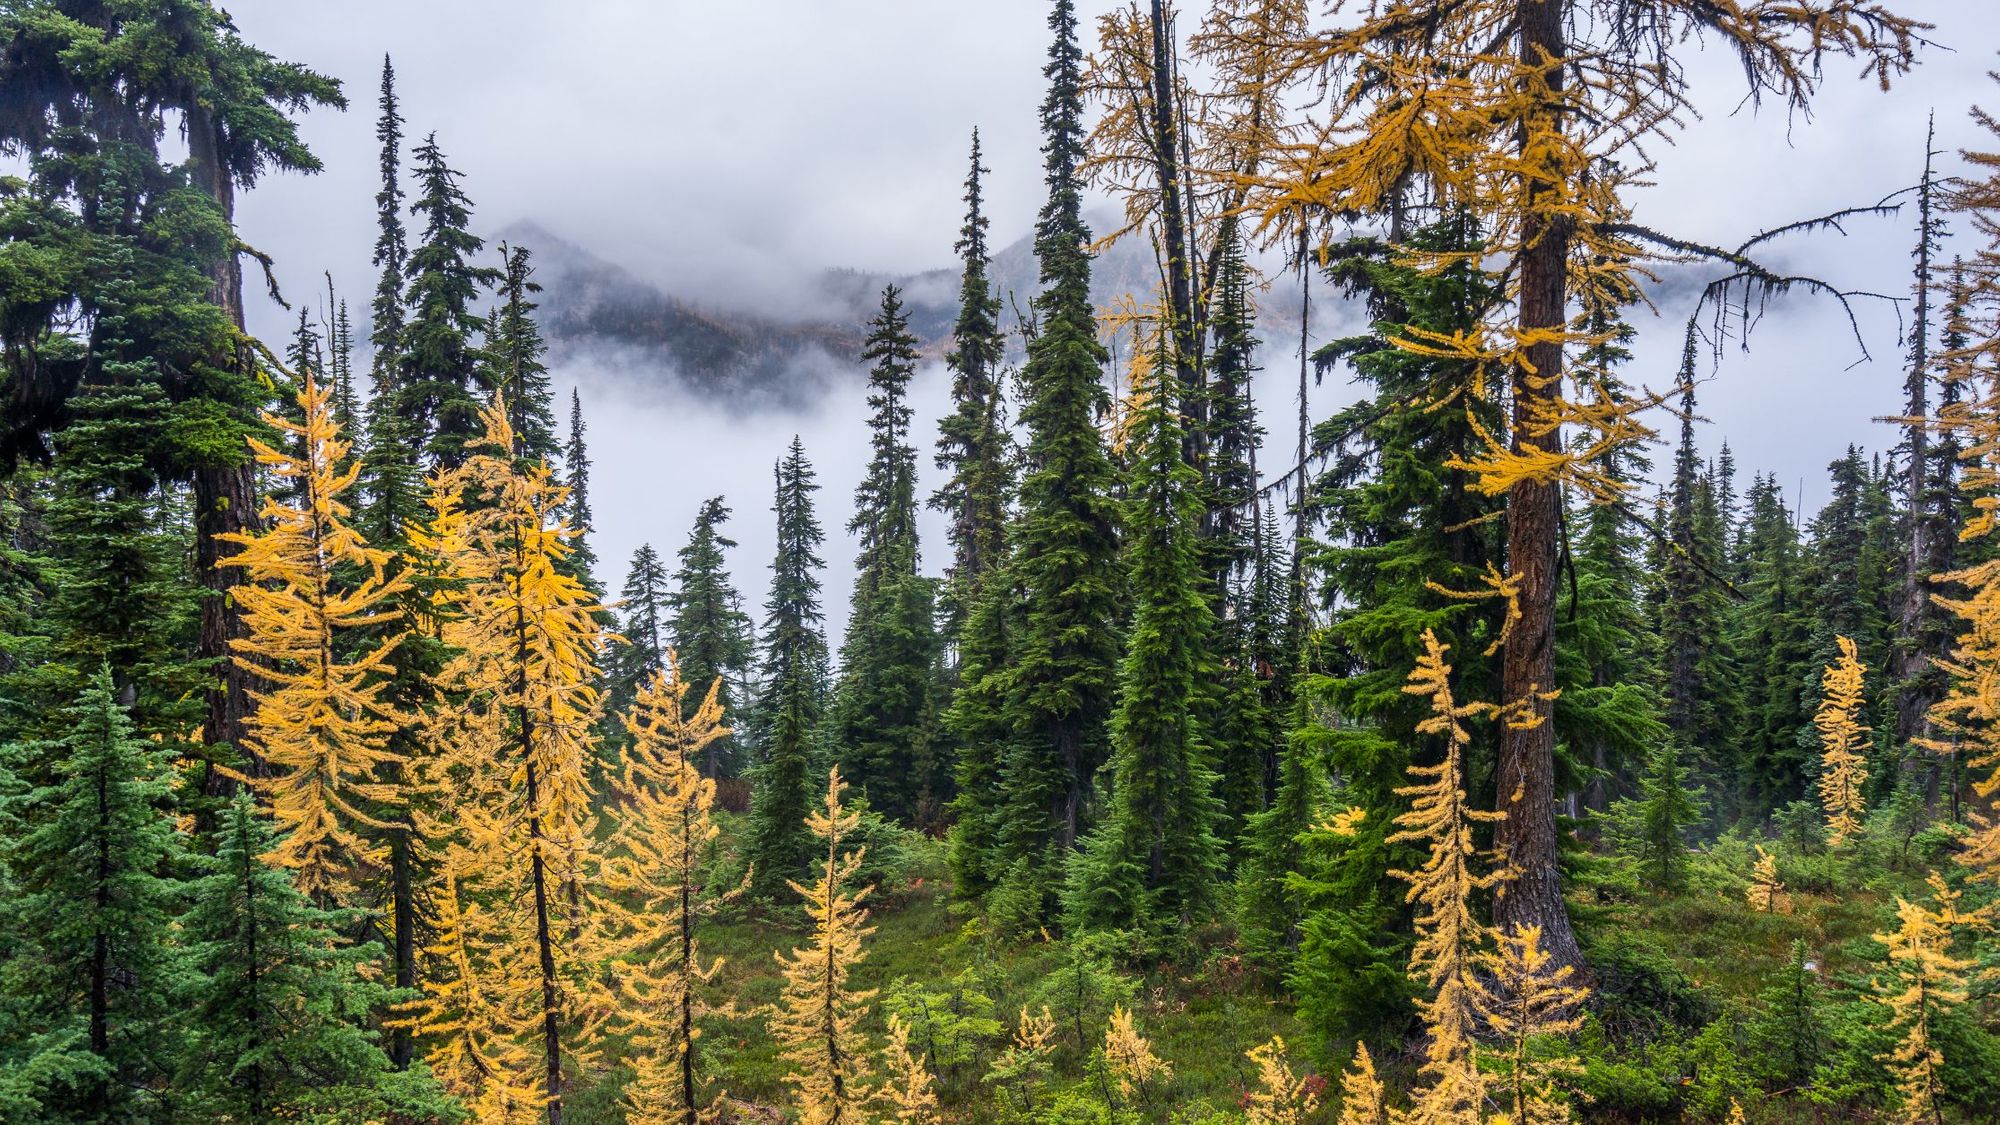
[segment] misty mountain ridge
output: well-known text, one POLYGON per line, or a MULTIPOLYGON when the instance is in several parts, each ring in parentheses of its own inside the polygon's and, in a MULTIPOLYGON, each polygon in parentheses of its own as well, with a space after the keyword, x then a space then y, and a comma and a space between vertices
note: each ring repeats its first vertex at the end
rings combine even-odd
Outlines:
MULTIPOLYGON (((926 356, 943 358, 957 314, 960 271, 957 263, 908 275, 848 268, 825 268, 812 277, 805 296, 781 301, 797 309, 791 316, 716 304, 669 291, 529 220, 501 231, 502 239, 532 250, 541 292, 537 317, 549 345, 551 365, 650 388, 690 390, 747 407, 806 405, 835 384, 862 375, 861 348, 885 285, 900 287, 911 328, 926 356)), ((1146 294, 1156 288, 1159 269, 1150 243, 1133 235, 1119 240, 1093 260, 1092 299, 1101 307, 1130 294, 1146 294)), ((1016 307, 1024 310, 1040 285, 1031 232, 994 251, 990 273, 1002 305, 1002 326, 1013 332, 1016 307)), ((1094 231, 1117 229, 1117 215, 1106 211, 1088 217, 1094 231)))

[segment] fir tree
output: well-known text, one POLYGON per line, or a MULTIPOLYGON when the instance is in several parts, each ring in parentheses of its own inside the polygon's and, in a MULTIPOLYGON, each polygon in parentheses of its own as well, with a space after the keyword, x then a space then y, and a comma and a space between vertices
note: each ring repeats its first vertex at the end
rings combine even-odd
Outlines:
MULTIPOLYGON (((725 550, 737 544, 719 532, 731 512, 719 496, 703 502, 688 542, 678 554, 680 564, 673 577, 676 588, 671 600, 670 630, 683 677, 700 691, 717 682, 726 720, 731 714, 752 654, 749 617, 742 611, 728 574, 725 550)), ((710 744, 702 762, 703 774, 713 779, 734 775, 738 767, 733 739, 725 738, 710 744)))
POLYGON ((202 982, 189 1014, 196 1030, 180 1085, 201 1113, 214 1119, 255 1121, 332 1113, 356 1117, 375 1115, 416 1122, 455 1120, 457 1115, 422 1071, 397 1076, 367 1024, 386 992, 363 968, 380 953, 373 946, 349 944, 340 935, 356 923, 352 911, 325 911, 312 905, 283 871, 266 866, 261 858, 281 845, 275 829, 255 809, 248 794, 239 792, 223 818, 214 858, 205 862, 207 874, 193 884, 182 933, 202 982))
POLYGON ((1759 995, 1759 1011, 1749 1028, 1749 1039, 1762 1071, 1779 1086, 1797 1089, 1811 1082, 1821 1059, 1825 1037, 1822 1013, 1822 988, 1817 979, 1817 966, 1810 961, 1804 939, 1794 939, 1786 965, 1759 995))
POLYGON ((804 822, 813 804, 816 732, 823 714, 827 652, 819 601, 822 531, 814 513, 812 495, 819 487, 800 440, 795 436, 785 459, 775 467, 776 554, 764 628, 763 693, 758 702, 763 759, 754 771, 750 814, 744 849, 753 877, 753 893, 770 901, 788 880, 805 877, 813 842, 804 822))
POLYGON ((1733 760, 1726 763, 1736 782, 1728 788, 1751 808, 1771 808, 1802 793, 1808 770, 1798 735, 1810 723, 1811 707, 1804 680, 1797 671, 1811 661, 1812 600, 1808 595, 1804 551, 1776 480, 1759 476, 1749 489, 1742 551, 1746 600, 1738 604, 1728 624, 1731 650, 1744 654, 1740 675, 1743 734, 1734 741, 1733 760))
POLYGON ((1697 341, 1691 324, 1686 333, 1679 377, 1682 389, 1680 441, 1675 453, 1670 489, 1666 539, 1661 548, 1658 632, 1668 728, 1689 748, 1705 752, 1719 745, 1720 728, 1714 704, 1722 674, 1717 665, 1720 608, 1712 579, 1721 561, 1713 552, 1714 542, 1701 532, 1699 509, 1703 492, 1699 460, 1694 442, 1695 406, 1694 382, 1697 341))
POLYGON ((405 314, 404 289, 408 255, 407 236, 402 217, 403 193, 400 180, 404 120, 399 111, 392 60, 386 52, 383 59, 376 138, 380 148, 380 186, 375 198, 378 230, 371 263, 381 272, 372 306, 371 343, 374 351, 371 369, 374 393, 379 400, 391 398, 399 370, 398 355, 402 344, 405 314))
POLYGON ((1112 749, 1105 775, 1104 815, 1069 865, 1064 924, 1071 929, 1183 930, 1213 907, 1225 860, 1220 835, 1224 810, 1215 793, 1217 779, 1204 719, 1213 708, 1207 696, 1217 671, 1208 645, 1214 626, 1198 537, 1203 495, 1199 473, 1184 460, 1185 430, 1170 369, 1162 362, 1152 369, 1133 434, 1126 520, 1133 613, 1119 679, 1119 703, 1112 721, 1112 749))
MULTIPOLYGON (((329 332, 330 378, 334 421, 344 433, 357 436, 362 433, 363 410, 359 389, 355 381, 353 367, 354 336, 345 298, 339 298, 333 314, 329 332)), ((335 301, 329 276, 329 302, 335 301)))
POLYGON ((1047 897, 1054 890, 1064 856, 1087 827, 1092 780, 1103 760, 1118 657, 1118 547, 1113 470, 1095 420, 1108 406, 1101 374, 1108 354, 1099 342, 1090 294, 1089 235, 1081 216, 1080 160, 1084 157, 1080 65, 1073 0, 1057 0, 1048 23, 1055 37, 1044 72, 1049 88, 1041 108, 1047 197, 1034 236, 1043 289, 1034 302, 1039 328, 1028 349, 1021 420, 1028 433, 1014 561, 1026 608, 1008 658, 1006 712, 1012 735, 1003 767, 1007 816, 1003 848, 1011 878, 1026 895, 1047 897))
POLYGON ((953 344, 945 359, 952 376, 953 411, 940 422, 935 465, 947 475, 928 503, 947 514, 953 558, 943 596, 946 643, 958 645, 982 579, 1004 557, 1008 502, 1012 488, 1011 441, 1006 422, 1000 369, 1005 356, 1005 340, 1000 327, 1000 302, 989 277, 988 221, 983 209, 979 136, 975 129, 965 190, 966 218, 954 247, 962 262, 958 315, 952 330, 953 344))
POLYGON ((467 445, 480 437, 480 401, 485 379, 478 362, 478 339, 484 324, 471 309, 481 290, 502 279, 499 271, 471 264, 485 242, 468 231, 472 206, 459 186, 460 174, 448 165, 433 133, 414 153, 418 193, 409 210, 423 219, 423 229, 406 265, 408 319, 400 340, 395 388, 384 408, 394 410, 403 418, 403 439, 412 442, 434 463, 455 467, 465 458, 467 445))
POLYGON ((534 279, 529 248, 501 243, 499 248, 503 264, 497 279, 502 302, 495 310, 486 336, 483 360, 489 368, 481 382, 500 393, 507 405, 522 457, 555 465, 560 452, 547 367, 543 361, 547 349, 533 314, 538 306, 531 297, 543 289, 534 279))
POLYGON ((594 515, 589 498, 590 463, 586 442, 586 426, 577 389, 572 387, 568 425, 568 437, 563 450, 563 479, 570 493, 564 512, 566 522, 574 532, 573 548, 567 564, 571 573, 589 589, 597 591, 595 572, 597 559, 589 544, 589 536, 594 523, 594 515))
POLYGON ((626 643, 608 652, 607 710, 621 714, 630 708, 640 689, 667 667, 672 591, 667 573, 652 545, 643 543, 634 553, 622 591, 619 608, 620 632, 626 643))
POLYGON ((931 734, 933 669, 937 648, 933 619, 932 583, 918 573, 914 449, 909 443, 908 387, 918 356, 897 288, 889 286, 864 347, 863 357, 874 362, 869 376, 872 459, 856 493, 856 511, 847 528, 859 537, 853 609, 841 655, 842 677, 836 696, 836 740, 857 784, 875 809, 909 823, 934 817, 945 779, 932 757, 931 734))
POLYGON ((1638 823, 1635 843, 1642 879, 1656 890, 1672 893, 1685 889, 1688 864, 1686 833, 1701 817, 1698 791, 1691 790, 1684 775, 1680 747, 1671 739, 1663 739, 1650 754, 1634 805, 1638 823))
POLYGON ((183 892, 174 877, 186 854, 168 803, 172 749, 137 737, 108 672, 100 669, 63 715, 66 733, 59 743, 9 747, 4 767, 17 776, 30 770, 49 779, 5 800, 4 866, 9 902, 9 955, 0 965, 0 1002, 6 1005, 8 1084, 30 1101, 41 1119, 109 1122, 154 1117, 174 1046, 186 1032, 180 1023, 193 978, 171 932, 183 892))

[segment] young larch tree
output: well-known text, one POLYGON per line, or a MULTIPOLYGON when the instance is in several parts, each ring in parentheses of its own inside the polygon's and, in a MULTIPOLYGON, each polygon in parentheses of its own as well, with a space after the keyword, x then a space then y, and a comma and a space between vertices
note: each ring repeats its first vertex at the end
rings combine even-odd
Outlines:
POLYGON ((1482 875, 1473 872, 1472 861, 1479 851, 1472 836, 1476 825, 1500 822, 1505 814, 1472 809, 1466 798, 1464 750, 1470 738, 1466 720, 1496 714, 1494 704, 1458 702, 1454 699, 1444 647, 1426 630, 1424 652, 1403 691, 1430 699, 1431 715, 1418 726, 1418 733, 1441 740, 1445 756, 1435 765, 1410 765, 1407 770, 1416 783, 1396 790, 1413 801, 1411 808, 1395 819, 1397 830, 1387 842, 1416 842, 1428 848, 1427 860, 1419 870, 1390 872, 1411 885, 1407 897, 1416 907, 1416 938, 1408 971, 1426 987, 1418 1005, 1428 1036, 1421 1073, 1426 1083, 1417 1093, 1410 1121, 1443 1124, 1474 1119, 1486 1087, 1474 1053, 1474 1035, 1491 998, 1478 973, 1477 955, 1486 938, 1486 928, 1472 912, 1475 893, 1498 884, 1511 873, 1501 868, 1482 875))
POLYGON ((1862 721, 1866 706, 1864 682, 1866 667, 1859 658, 1855 643, 1847 636, 1838 636, 1839 660, 1823 669, 1823 700, 1813 720, 1822 745, 1821 766, 1818 789, 1826 817, 1829 845, 1838 848, 1859 831, 1861 818, 1867 809, 1864 791, 1869 773, 1862 751, 1866 749, 1868 728, 1862 721))
POLYGON ((860 824, 859 814, 842 808, 844 785, 836 766, 829 773, 823 807, 812 814, 806 823, 826 848, 816 879, 810 887, 792 880, 790 887, 803 898, 813 927, 811 945, 775 955, 785 979, 779 1001, 765 1010, 767 1029, 791 1067, 784 1080, 794 1088, 800 1125, 866 1125, 873 1070, 867 1042, 859 1027, 875 991, 854 990, 849 979, 865 956, 862 943, 873 931, 862 903, 872 888, 850 889, 866 849, 845 850, 847 840, 860 824))
POLYGON ((297 397, 300 421, 266 412, 265 422, 288 440, 284 450, 251 438, 256 461, 281 485, 260 511, 261 530, 227 536, 239 550, 227 560, 247 579, 230 593, 242 606, 246 635, 232 641, 236 660, 267 687, 251 690, 257 706, 246 722, 246 741, 266 767, 252 783, 266 796, 281 831, 272 860, 292 871, 307 896, 348 897, 359 877, 386 859, 381 839, 401 795, 381 779, 384 768, 400 760, 388 745, 390 733, 408 720, 384 694, 395 671, 389 663, 401 637, 364 634, 366 628, 394 617, 394 600, 408 588, 402 576, 387 574, 388 552, 370 546, 349 523, 351 512, 344 498, 361 473, 333 419, 330 390, 309 372, 297 397))
POLYGON ((702 959, 696 927, 721 905, 722 896, 705 883, 704 866, 720 829, 712 821, 716 782, 703 776, 696 764, 710 742, 725 735, 717 684, 712 682, 698 704, 687 706, 690 690, 670 652, 666 669, 654 673, 620 721, 629 737, 611 787, 622 803, 595 877, 603 886, 605 902, 599 907, 608 972, 600 976, 611 991, 612 1028, 630 1035, 629 1061, 636 1072, 624 1095, 628 1121, 645 1125, 700 1125, 717 1119, 716 1098, 707 1094, 696 1055, 702 1020, 727 1008, 704 997, 723 961, 702 959))
POLYGON ((1934 906, 1897 897, 1897 928, 1872 936, 1885 949, 1887 960, 1884 975, 1874 980, 1875 998, 1888 1011, 1888 1030, 1897 1037, 1897 1046, 1880 1058, 1895 1080, 1899 1099, 1895 1119, 1907 1125, 1944 1125, 1943 1056, 1936 1037, 1939 1018, 1967 999, 1965 974, 1976 961, 1953 954, 1953 945, 1963 931, 1985 927, 1984 911, 1960 911, 1961 892, 1951 891, 1935 872, 1930 877, 1934 906))

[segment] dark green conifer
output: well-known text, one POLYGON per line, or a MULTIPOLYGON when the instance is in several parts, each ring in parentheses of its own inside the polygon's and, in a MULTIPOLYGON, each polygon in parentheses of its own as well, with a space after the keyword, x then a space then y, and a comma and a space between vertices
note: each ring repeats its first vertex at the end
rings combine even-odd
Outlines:
POLYGON ((595 576, 596 556, 590 545, 589 534, 594 524, 594 514, 590 503, 589 488, 591 464, 586 443, 586 426, 577 389, 572 387, 567 437, 562 458, 564 482, 570 491, 565 513, 566 523, 578 533, 571 541, 572 550, 567 563, 589 589, 599 590, 595 576))
POLYGON ((1673 894, 1685 889, 1689 864, 1687 833, 1701 820, 1700 793, 1688 784, 1677 743, 1672 738, 1660 740, 1648 758, 1635 806, 1638 834, 1634 842, 1641 880, 1656 890, 1673 894))
POLYGON ((187 860, 170 803, 172 748, 137 736, 108 671, 100 667, 64 714, 61 741, 8 747, 3 772, 30 782, 0 804, 0 864, 6 872, 8 954, 0 964, 0 1059, 5 1059, 9 1100, 26 1105, 29 1120, 108 1122, 160 1118, 168 1077, 189 1032, 182 1022, 194 979, 173 931, 183 889, 175 875, 187 860))
MULTIPOLYGON (((719 496, 703 502, 687 544, 678 553, 669 625, 683 682, 690 684, 689 707, 698 704, 711 683, 720 683, 716 694, 723 707, 725 724, 735 724, 737 705, 752 652, 750 622, 731 583, 724 551, 737 545, 719 531, 731 512, 719 496)), ((704 752, 701 769, 710 778, 734 776, 740 764, 735 759, 736 740, 731 736, 714 741, 704 752)))
POLYGON ((490 368, 483 381, 504 396, 519 455, 531 463, 539 461, 556 466, 560 452, 552 404, 552 390, 544 358, 547 348, 533 314, 538 305, 531 298, 543 289, 534 279, 529 248, 502 243, 499 247, 503 263, 499 281, 500 305, 494 310, 483 357, 490 368))
POLYGON ((499 271, 471 264, 485 242, 470 232, 471 204, 459 185, 460 174, 449 166, 432 133, 414 154, 417 192, 409 211, 423 219, 423 228, 407 262, 406 324, 400 339, 393 396, 388 406, 402 417, 405 440, 414 442, 433 463, 448 466, 460 463, 467 445, 484 431, 477 414, 491 389, 480 369, 478 342, 484 322, 472 309, 480 291, 501 280, 499 271))
POLYGON ((803 878, 817 844, 805 821, 822 789, 815 736, 822 717, 828 657, 820 605, 823 533, 815 515, 812 495, 819 487, 800 440, 795 436, 785 459, 776 466, 774 508, 777 527, 777 546, 764 630, 763 690, 757 707, 762 758, 752 776, 751 808, 744 850, 753 874, 752 892, 761 899, 776 900, 786 889, 786 880, 803 878))
POLYGON ((1118 929, 1152 933, 1182 932, 1216 905, 1225 861, 1222 836, 1226 812, 1219 797, 1206 721, 1215 708, 1211 697, 1219 668, 1209 647, 1214 624, 1199 532, 1204 503, 1203 481, 1185 458, 1186 432, 1171 366, 1162 359, 1135 419, 1133 461, 1128 477, 1127 554, 1134 608, 1119 676, 1119 702, 1111 724, 1112 750, 1103 778, 1102 818, 1069 862, 1064 919, 1069 930, 1118 929))
POLYGON ((614 648, 607 656, 606 713, 622 714, 630 707, 640 689, 666 667, 673 596, 668 576, 658 554, 650 544, 642 544, 634 553, 621 594, 618 630, 625 643, 614 648))
POLYGON ((388 999, 386 990, 363 967, 381 954, 372 944, 354 945, 342 936, 359 922, 353 910, 321 910, 299 893, 287 872, 263 861, 278 839, 247 793, 239 791, 222 819, 214 858, 202 861, 208 873, 193 883, 180 934, 200 979, 188 1014, 193 1029, 178 1086, 183 1110, 219 1121, 258 1121, 338 1114, 352 1119, 423 1121, 455 1120, 457 1115, 424 1071, 395 1072, 368 1024, 388 999))
POLYGON ((1000 378, 1006 343, 1000 327, 1001 304, 989 277, 988 220, 983 210, 979 135, 973 131, 970 168, 965 185, 966 218, 954 248, 962 260, 959 309, 946 364, 952 375, 953 412, 940 421, 935 465, 947 475, 928 503, 947 514, 953 557, 943 594, 945 642, 957 647, 980 580, 1004 555, 1008 504, 1012 485, 1010 441, 1000 378))
POLYGON ((842 677, 836 696, 835 740, 845 772, 880 813, 911 823, 936 817, 947 779, 933 758, 931 738, 936 641, 932 581, 918 573, 915 485, 916 450, 909 442, 908 386, 919 358, 897 288, 889 286, 865 344, 863 357, 874 362, 869 375, 872 459, 857 490, 855 514, 847 527, 860 538, 852 610, 841 654, 842 677))
POLYGON ((1096 420, 1109 406, 1101 372, 1108 355, 1099 340, 1090 291, 1089 232, 1082 219, 1079 166, 1084 154, 1080 52, 1073 0, 1057 0, 1048 23, 1055 36, 1044 72, 1049 88, 1041 109, 1048 194, 1034 236, 1043 289, 1034 302, 1038 324, 1023 373, 1022 423, 1028 432, 1014 560, 1025 611, 1008 653, 1006 714, 1013 733, 1002 768, 1006 791, 1004 849, 1018 898, 1050 901, 1067 854, 1089 824, 1092 780, 1104 758, 1119 650, 1120 597, 1115 476, 1096 420))

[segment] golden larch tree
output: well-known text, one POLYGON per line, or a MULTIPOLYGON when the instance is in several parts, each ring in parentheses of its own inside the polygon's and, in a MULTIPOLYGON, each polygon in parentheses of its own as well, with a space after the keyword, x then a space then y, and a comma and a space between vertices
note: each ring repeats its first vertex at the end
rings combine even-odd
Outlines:
POLYGON ((343 498, 361 471, 334 419, 330 394, 307 370, 298 398, 300 420, 266 412, 264 421, 289 439, 282 450, 251 437, 254 459, 282 485, 263 501, 258 530, 217 536, 241 548, 223 563, 242 570, 246 581, 231 590, 248 634, 231 640, 235 661, 263 685, 245 722, 248 746, 265 769, 251 780, 286 834, 269 859, 292 870, 300 890, 314 897, 346 898, 360 872, 379 866, 386 849, 365 830, 387 830, 401 795, 381 774, 397 758, 387 747, 388 737, 404 719, 384 698, 397 637, 370 637, 352 652, 364 629, 394 616, 386 603, 405 588, 401 578, 384 577, 389 553, 372 547, 346 522, 351 512, 343 498))
POLYGON ((432 722, 431 751, 421 763, 427 807, 417 824, 437 865, 458 872, 461 895, 481 907, 479 931, 468 933, 469 960, 492 1002, 535 1047, 542 1107, 550 1125, 561 1125, 564 1057, 579 1067, 589 1060, 583 979, 590 965, 583 864, 593 836, 587 777, 600 705, 596 659, 603 639, 596 599, 564 566, 577 534, 560 515, 568 495, 544 464, 522 465, 503 402, 482 410, 485 432, 466 462, 437 481, 433 492, 458 493, 462 502, 433 499, 433 532, 440 560, 454 587, 439 635, 456 653, 438 678, 449 705, 432 722))
POLYGON ((1250 1050, 1246 1056, 1258 1073, 1258 1085, 1247 1094, 1244 1108, 1246 1125, 1307 1125, 1319 1117, 1320 1099, 1313 1078, 1294 1073, 1284 1038, 1275 1035, 1271 1040, 1250 1050))
POLYGON ((1423 635, 1424 650, 1402 691, 1429 698, 1432 713, 1417 726, 1418 733, 1440 739, 1444 753, 1436 765, 1407 767, 1416 783, 1395 791, 1412 799, 1412 807, 1396 818, 1397 831, 1387 838, 1389 843, 1415 842, 1429 849, 1425 864, 1417 870, 1390 872, 1411 885, 1406 898, 1416 905, 1415 940, 1408 971, 1425 986, 1418 1005, 1428 1036, 1422 1073, 1426 1084, 1417 1091, 1409 1120, 1423 1124, 1473 1121, 1484 1096, 1484 1082, 1475 1057, 1474 1035, 1489 998, 1476 970, 1487 929, 1474 914, 1474 897, 1508 875, 1503 869, 1477 875, 1472 864, 1479 851, 1473 837, 1475 824, 1500 822, 1504 814, 1471 809, 1465 796, 1464 753, 1469 736, 1465 721, 1495 713, 1491 704, 1455 701, 1444 647, 1429 629, 1423 635))
POLYGON ((1464 256, 1401 250, 1405 264, 1436 271, 1468 256, 1498 278, 1504 294, 1481 323, 1464 332, 1399 334, 1396 346, 1469 365, 1477 395, 1495 383, 1509 407, 1504 432, 1485 431, 1485 449, 1460 463, 1483 493, 1506 496, 1507 576, 1518 584, 1519 612, 1501 656, 1501 704, 1539 722, 1511 721, 1502 727, 1495 780, 1501 812, 1496 844, 1517 874, 1494 904, 1497 923, 1542 926, 1544 946, 1562 964, 1582 960, 1561 894, 1555 819, 1553 709, 1546 693, 1554 683, 1563 496, 1615 503, 1627 485, 1605 474, 1606 453, 1649 436, 1642 414, 1666 393, 1606 394, 1602 372, 1564 358, 1606 344, 1620 309, 1640 299, 1649 267, 1663 261, 1719 261, 1727 275, 1710 294, 1743 299, 1801 284, 1753 261, 1755 242, 1730 250, 1635 223, 1629 197, 1652 173, 1647 146, 1698 120, 1680 55, 1698 38, 1712 35, 1742 62, 1752 97, 1808 107, 1831 55, 1856 58, 1883 82, 1911 66, 1921 26, 1875 0, 1402 0, 1396 3, 1324 4, 1325 15, 1257 41, 1269 64, 1242 73, 1280 88, 1260 104, 1279 105, 1293 89, 1304 112, 1244 177, 1261 236, 1288 247, 1321 248, 1351 215, 1387 216, 1392 237, 1408 207, 1426 205, 1475 217, 1485 238, 1464 256))
POLYGON ((1839 656, 1822 674, 1823 699, 1813 719, 1822 745, 1822 771, 1817 785, 1826 817, 1829 844, 1838 848, 1859 831, 1866 804, 1863 790, 1869 775, 1863 752, 1870 727, 1861 722, 1865 707, 1864 684, 1866 665, 1859 659, 1855 643, 1848 637, 1838 636, 1839 656))
POLYGON ((923 1060, 921 1052, 911 1050, 911 1026, 897 1014, 888 1017, 888 1037, 884 1051, 884 1078, 878 1089, 878 1100, 884 1104, 890 1117, 900 1125, 936 1125, 940 1110, 933 1076, 923 1060))
POLYGON ((1113 1008, 1107 1023, 1102 1049, 1104 1064, 1120 1095, 1127 1099, 1136 1099, 1150 1110, 1152 1106, 1151 1082, 1172 1078, 1172 1066, 1156 1055, 1149 1040, 1137 1030, 1131 1010, 1118 1003, 1113 1008))
POLYGON ((1364 1043, 1357 1043, 1354 1059, 1342 1076, 1341 1085, 1342 1090, 1341 1107, 1338 1125, 1390 1125, 1392 1116, 1386 1105, 1384 1086, 1377 1074, 1373 1061, 1364 1043))
MULTIPOLYGON (((1952 194, 1952 204, 1982 241, 1964 268, 1953 301, 1951 334, 1966 343, 1939 356, 1945 379, 1956 388, 1956 400, 1940 408, 1938 425, 1958 436, 1963 462, 1960 490, 1971 499, 1973 511, 1959 535, 1967 543, 1993 535, 2000 509, 2000 152, 1967 151, 1961 154, 1978 176, 1964 179, 1952 194)), ((1933 731, 1928 748, 1959 757, 1974 771, 1973 790, 1984 799, 2000 793, 2000 558, 1991 558, 1935 578, 1947 590, 1934 599, 1961 620, 1950 656, 1939 662, 1949 677, 1948 693, 1928 712, 1933 731)), ((1976 811, 1960 859, 1980 880, 2000 881, 2000 818, 1976 811)), ((2000 137, 2000 119, 1975 108, 1974 121, 1988 132, 2000 137)))
POLYGON ((725 898, 704 882, 703 862, 719 831, 711 818, 716 786, 695 765, 709 745, 728 734, 715 682, 695 708, 686 706, 691 687, 680 678, 678 659, 670 651, 667 666, 641 687, 629 711, 620 719, 630 738, 611 786, 620 811, 594 879, 602 888, 594 921, 607 967, 599 976, 610 993, 603 1004, 613 1028, 630 1036, 627 1060, 636 1072, 625 1090, 626 1121, 648 1125, 700 1125, 717 1119, 716 1097, 706 1095, 695 1055, 703 1018, 730 1010, 705 1000, 703 993, 723 965, 720 959, 703 961, 696 930, 701 919, 713 914, 725 898))
POLYGON ((1581 1010, 1590 990, 1573 982, 1574 967, 1556 964, 1540 946, 1540 931, 1532 926, 1495 934, 1495 947, 1482 957, 1490 983, 1490 997, 1486 1012, 1488 1032, 1499 1042, 1499 1049, 1488 1053, 1499 1071, 1498 1095, 1503 1107, 1493 1125, 1553 1125, 1574 1120, 1571 1107, 1560 1086, 1581 1076, 1582 1068, 1573 1059, 1535 1048, 1537 1038, 1571 1034, 1583 1024, 1581 1010))
POLYGON ((1899 1037, 1897 1047, 1880 1057, 1895 1079, 1899 1100, 1894 1120, 1911 1125, 1944 1125, 1942 1069, 1943 1057, 1935 1039, 1937 1019, 1966 1000, 1965 974, 1975 963, 1971 958, 1955 956, 1951 950, 1960 933, 1984 927, 1987 918, 1982 913, 1959 910, 1960 892, 1952 891, 1937 873, 1930 876, 1934 907, 1897 898, 1898 927, 1872 937, 1886 949, 1887 959, 1884 974, 1873 981, 1876 998, 1889 1012, 1888 1030, 1899 1037))
POLYGON ((1761 912, 1788 912, 1788 899, 1785 893, 1785 886, 1778 874, 1776 858, 1760 844, 1754 846, 1758 857, 1753 867, 1750 883, 1746 891, 1746 901, 1753 910, 1761 912))
POLYGON ((851 972, 865 959, 863 940, 874 931, 861 904, 872 888, 848 889, 863 861, 865 848, 846 851, 846 842, 859 826, 859 814, 842 807, 844 785, 836 765, 830 772, 823 806, 807 819, 808 828, 825 844, 825 857, 811 887, 788 881, 793 890, 803 897, 814 929, 811 945, 775 955, 785 978, 780 1000, 766 1009, 767 1027, 791 1067, 784 1080, 794 1088, 800 1125, 866 1125, 872 1071, 866 1041, 858 1026, 876 993, 851 988, 851 972))

